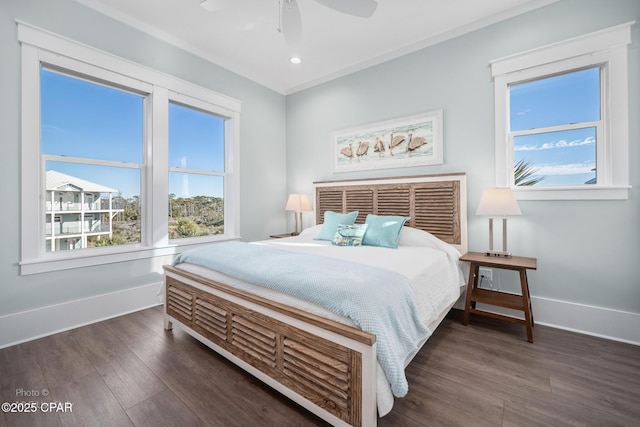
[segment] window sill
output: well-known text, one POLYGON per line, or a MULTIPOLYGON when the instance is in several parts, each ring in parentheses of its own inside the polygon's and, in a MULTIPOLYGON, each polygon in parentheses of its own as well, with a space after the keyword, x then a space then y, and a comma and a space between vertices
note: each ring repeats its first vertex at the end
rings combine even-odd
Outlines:
POLYGON ((73 251, 66 251, 58 253, 48 253, 40 259, 20 261, 20 275, 30 275, 93 266, 158 257, 173 256, 193 247, 210 243, 240 239, 241 237, 225 236, 203 240, 188 239, 190 241, 173 241, 165 246, 149 247, 138 246, 132 247, 106 248, 99 253, 91 252, 95 249, 73 251), (76 252, 82 251, 81 255, 76 252))
POLYGON ((632 186, 592 186, 588 187, 580 186, 573 186, 569 187, 540 187, 536 188, 532 187, 525 188, 521 187, 512 187, 516 200, 627 200, 629 197, 629 191, 632 186))

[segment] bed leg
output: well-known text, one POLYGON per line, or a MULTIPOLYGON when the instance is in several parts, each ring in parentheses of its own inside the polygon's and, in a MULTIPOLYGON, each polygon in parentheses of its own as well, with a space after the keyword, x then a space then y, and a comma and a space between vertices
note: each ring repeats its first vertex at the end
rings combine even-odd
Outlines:
POLYGON ((168 315, 164 320, 164 329, 168 331, 173 329, 173 322, 169 319, 168 315))

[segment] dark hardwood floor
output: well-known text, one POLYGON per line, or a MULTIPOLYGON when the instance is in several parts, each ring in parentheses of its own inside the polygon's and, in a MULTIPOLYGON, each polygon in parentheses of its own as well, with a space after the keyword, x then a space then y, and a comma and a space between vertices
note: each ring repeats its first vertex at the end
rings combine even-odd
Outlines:
MULTIPOLYGON (((322 426, 327 424, 254 379, 177 328, 171 332, 164 332, 161 306, 0 350, 0 402, 34 402, 38 410, 28 413, 0 413, 0 426, 255 426, 322 426)), ((393 412, 379 420, 378 426, 640 426, 640 347, 577 334, 537 325, 534 329, 534 344, 527 343, 523 326, 475 316, 467 327, 460 325, 460 312, 453 311, 406 370, 411 388, 406 398, 396 400, 393 412)))

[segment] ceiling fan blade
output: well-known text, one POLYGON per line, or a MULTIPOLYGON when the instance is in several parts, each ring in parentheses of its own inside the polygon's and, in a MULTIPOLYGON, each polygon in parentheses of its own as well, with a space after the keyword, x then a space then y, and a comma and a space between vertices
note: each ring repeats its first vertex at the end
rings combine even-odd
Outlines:
POLYGON ((296 0, 283 0, 282 7, 282 29, 284 37, 287 43, 292 44, 300 42, 302 31, 302 26, 301 15, 296 0))
POLYGON ((372 16, 376 9, 378 4, 375 0, 315 0, 319 3, 327 7, 340 12, 351 15, 366 18, 368 18, 372 16))

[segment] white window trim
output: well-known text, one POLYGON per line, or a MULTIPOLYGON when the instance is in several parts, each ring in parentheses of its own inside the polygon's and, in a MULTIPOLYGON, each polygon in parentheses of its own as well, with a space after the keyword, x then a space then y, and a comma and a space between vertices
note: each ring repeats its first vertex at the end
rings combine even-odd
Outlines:
POLYGON ((24 275, 176 254, 196 245, 224 240, 238 239, 240 227, 239 174, 239 135, 241 102, 232 98, 38 28, 16 20, 18 39, 22 47, 21 201, 21 249, 20 274, 24 275), (145 146, 141 181, 143 208, 143 242, 135 244, 74 251, 46 252, 44 248, 44 177, 40 147, 40 75, 39 66, 41 62, 81 72, 149 94, 146 109, 154 113, 146 115, 145 146), (223 235, 168 241, 168 101, 181 97, 188 99, 200 108, 225 118, 225 229, 223 235))
POLYGON ((495 60, 490 62, 495 94, 495 173, 496 187, 511 187, 518 200, 601 200, 628 199, 629 189, 629 152, 628 73, 627 46, 631 43, 631 27, 634 21, 542 47, 495 60), (605 142, 598 156, 598 184, 582 186, 530 187, 517 187, 513 185, 513 142, 509 137, 509 105, 508 86, 513 83, 590 65, 603 65, 604 74, 602 92, 605 142))

